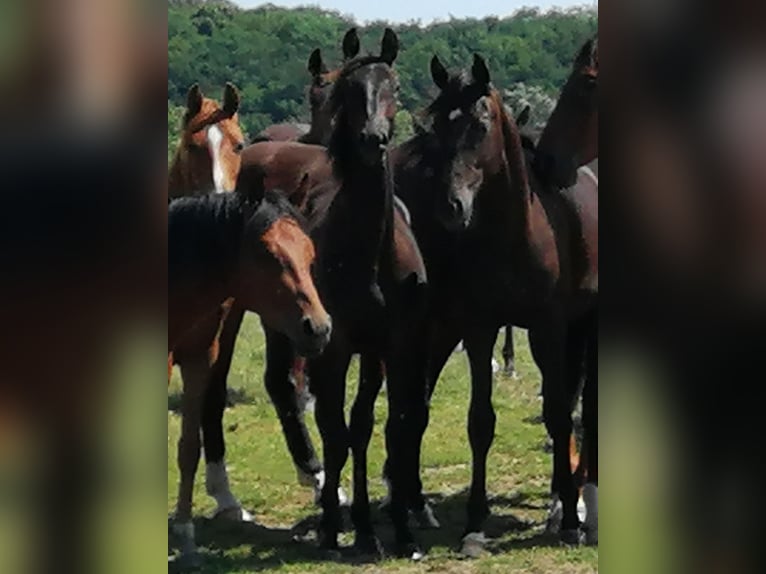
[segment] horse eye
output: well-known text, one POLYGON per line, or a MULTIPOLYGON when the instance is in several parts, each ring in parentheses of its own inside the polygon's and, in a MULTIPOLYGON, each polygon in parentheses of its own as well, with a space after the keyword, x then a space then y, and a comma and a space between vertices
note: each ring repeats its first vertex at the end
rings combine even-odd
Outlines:
POLYGON ((234 151, 237 153, 239 153, 243 150, 245 146, 244 142, 238 142, 234 147, 234 151))

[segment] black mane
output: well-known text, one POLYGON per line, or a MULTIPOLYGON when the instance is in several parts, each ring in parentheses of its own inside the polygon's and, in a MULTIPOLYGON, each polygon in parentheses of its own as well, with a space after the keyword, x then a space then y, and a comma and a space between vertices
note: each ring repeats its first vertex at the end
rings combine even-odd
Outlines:
POLYGON ((174 199, 168 206, 168 281, 198 281, 202 279, 224 281, 237 264, 240 256, 243 236, 245 232, 254 237, 261 237, 277 220, 287 217, 293 219, 304 228, 303 219, 285 197, 279 191, 267 191, 261 201, 255 205, 238 192, 228 193, 212 193, 201 196, 174 199))

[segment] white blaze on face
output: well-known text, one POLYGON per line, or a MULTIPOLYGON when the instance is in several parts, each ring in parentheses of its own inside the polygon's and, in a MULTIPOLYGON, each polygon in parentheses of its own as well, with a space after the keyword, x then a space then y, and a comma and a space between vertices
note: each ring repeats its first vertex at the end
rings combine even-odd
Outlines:
POLYGON ((207 131, 207 138, 210 155, 212 162, 212 171, 214 184, 216 193, 222 193, 226 191, 224 184, 224 174, 223 167, 221 163, 221 155, 220 150, 223 139, 223 134, 220 128, 216 125, 211 125, 207 131))

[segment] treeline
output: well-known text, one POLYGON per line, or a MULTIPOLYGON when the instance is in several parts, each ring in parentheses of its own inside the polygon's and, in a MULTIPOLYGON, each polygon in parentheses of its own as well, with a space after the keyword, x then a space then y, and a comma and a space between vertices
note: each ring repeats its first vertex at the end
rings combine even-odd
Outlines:
MULTIPOLYGON (((281 9, 270 6, 245 11, 226 1, 170 0, 168 18, 168 78, 169 122, 179 114, 171 108, 183 104, 189 86, 198 81, 206 93, 219 97, 225 82, 232 81, 240 88, 242 99, 240 116, 245 129, 252 135, 271 123, 309 119, 305 91, 309 77, 305 67, 312 49, 319 47, 328 65, 333 66, 340 61, 340 42, 345 31, 355 24, 339 14, 314 8, 281 9)), ((469 66, 474 51, 486 57, 496 86, 519 92, 525 86, 553 97, 568 75, 574 55, 585 39, 597 30, 597 13, 590 9, 542 13, 532 9, 525 9, 508 18, 458 19, 423 27, 416 23, 394 26, 400 41, 400 55, 396 64, 400 80, 402 106, 411 112, 422 108, 433 94, 428 64, 435 52, 450 69, 469 66)), ((358 28, 363 51, 377 51, 386 23, 381 22, 358 28)))

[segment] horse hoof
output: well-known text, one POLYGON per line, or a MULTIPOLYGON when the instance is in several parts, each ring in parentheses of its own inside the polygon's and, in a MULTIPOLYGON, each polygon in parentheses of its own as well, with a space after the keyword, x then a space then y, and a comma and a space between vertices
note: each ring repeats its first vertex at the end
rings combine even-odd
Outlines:
POLYGON ((440 528, 440 523, 436 518, 429 504, 425 504, 424 508, 419 511, 413 511, 413 516, 414 516, 419 528, 427 530, 440 528))
POLYGON ((560 532, 563 518, 563 506, 558 496, 554 495, 554 497, 549 508, 545 531, 549 534, 557 534, 560 532))
POLYGON ((462 541, 461 554, 470 558, 478 558, 486 552, 485 546, 488 541, 483 532, 471 532, 464 536, 462 541))
POLYGON ((216 520, 223 520, 231 522, 237 522, 250 523, 255 521, 254 516, 242 507, 230 507, 228 508, 219 508, 213 513, 212 518, 216 520))
POLYGON ((591 528, 585 530, 585 544, 588 546, 598 546, 598 528, 591 528))
POLYGON ((321 550, 330 551, 339 551, 338 538, 337 533, 331 533, 320 530, 318 533, 318 545, 321 550))
POLYGON ((196 553, 195 530, 193 523, 190 520, 185 522, 177 522, 172 524, 172 533, 177 539, 181 554, 181 556, 192 556, 196 553))
POLYGON ((357 534, 354 543, 354 547, 358 554, 366 556, 371 556, 377 559, 382 559, 384 555, 383 548, 378 538, 373 534, 364 534, 366 535, 357 534))
POLYGON ((397 555, 402 558, 406 558, 412 561, 417 562, 421 561, 425 558, 425 553, 416 542, 410 542, 405 544, 401 542, 398 546, 397 555))
POLYGON ((561 543, 568 546, 577 546, 581 545, 584 541, 584 533, 579 529, 562 529, 559 535, 561 543))

